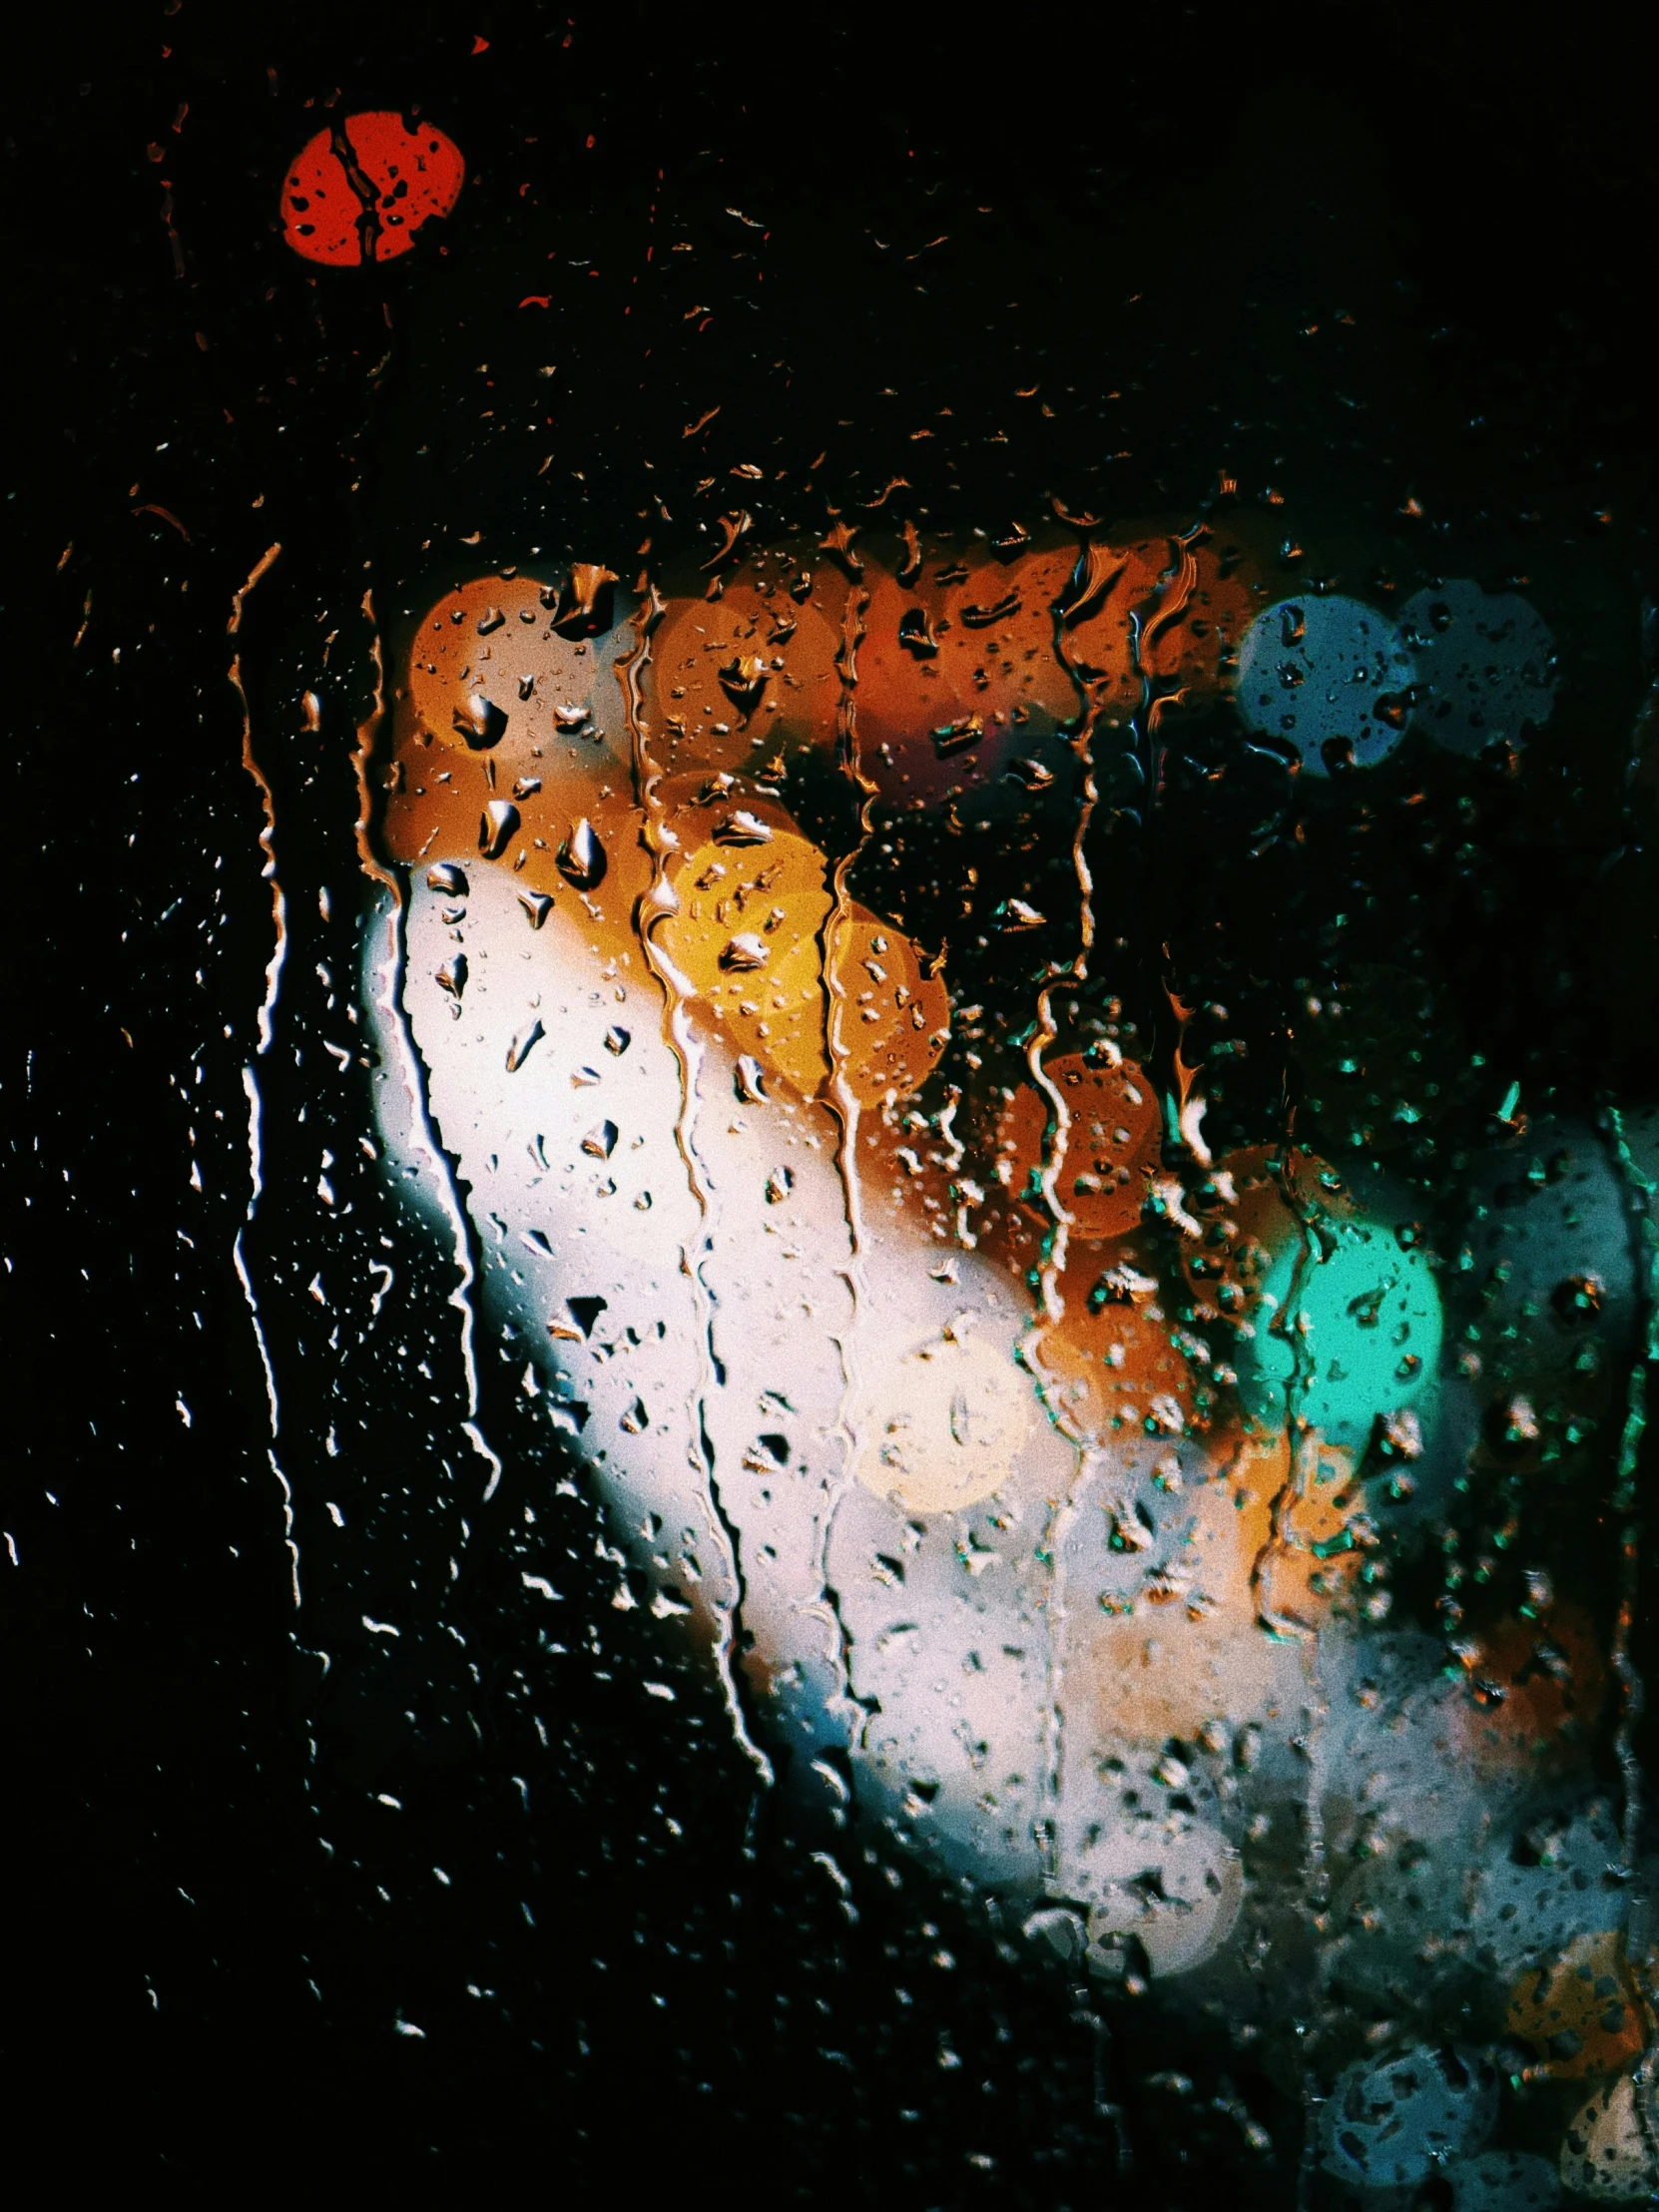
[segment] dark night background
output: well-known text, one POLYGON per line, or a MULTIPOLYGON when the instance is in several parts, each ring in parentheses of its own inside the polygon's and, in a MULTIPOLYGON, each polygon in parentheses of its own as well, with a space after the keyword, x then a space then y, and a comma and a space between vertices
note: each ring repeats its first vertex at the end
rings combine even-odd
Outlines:
MULTIPOLYGON (((1222 2176, 1244 2203, 1292 2202, 1299 2112, 1223 2047, 1140 2045, 896 1867, 855 1870, 856 1919, 752 1790, 712 1696, 685 1675, 673 1708, 641 1695, 636 1675, 679 1664, 607 1599, 593 1515, 555 1479, 505 1361, 483 1344, 481 1423, 508 1470, 488 1508, 465 1420, 447 1261, 397 1210, 362 1151, 370 1094, 345 1013, 358 897, 350 746, 372 689, 362 592, 387 609, 466 563, 671 550, 735 496, 734 465, 761 530, 814 525, 903 473, 935 523, 1192 508, 1219 474, 1363 517, 1411 563, 1421 529, 1495 574, 1540 561, 1651 584, 1653 149, 1643 62, 1563 17, 1163 11, 919 16, 455 8, 219 9, 191 1, 30 28, 9 54, 6 137, 12 409, 4 472, 10 1014, 3 1040, 9 1561, 0 1560, 8 1881, 1 2036, 12 2155, 53 2171, 287 2179, 524 2176, 542 2193, 709 2188, 757 2166, 780 2201, 1191 2206, 1222 2176), (453 218, 384 270, 308 270, 274 224, 285 164, 328 115, 414 104, 463 148, 470 176, 453 218), (246 1094, 272 921, 227 631, 233 592, 276 541, 241 636, 256 751, 273 784, 291 942, 263 1089, 266 1197, 244 1239, 274 1352, 306 1604, 294 1615, 259 1353, 231 1253, 249 1204, 246 1094), (541 1559, 598 1629, 554 1657, 519 1577, 541 1559), (395 1346, 360 1334, 383 1254, 405 1303, 395 1346), (1202 2093, 1170 2113, 1139 2082, 1180 2062, 1202 2093), (320 1149, 333 1152, 336 1206, 314 1199, 320 1149), (1239 2099, 1278 2147, 1248 2150, 1239 2099)), ((1520 818, 1494 893, 1521 918, 1460 973, 1494 1049, 1573 1091, 1652 1084, 1652 899, 1617 780, 1520 818)), ((1586 593, 1585 619, 1627 708, 1642 682, 1633 624, 1586 593)))

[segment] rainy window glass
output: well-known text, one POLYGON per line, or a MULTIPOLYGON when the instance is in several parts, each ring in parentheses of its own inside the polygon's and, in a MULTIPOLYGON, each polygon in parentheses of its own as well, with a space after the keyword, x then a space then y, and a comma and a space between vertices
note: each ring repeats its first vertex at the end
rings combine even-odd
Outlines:
POLYGON ((1188 2209, 1219 2185, 1247 2205, 1484 2212, 1649 2200, 1658 2187, 1647 1380, 1658 1328, 1653 437, 1640 288, 1654 200, 1634 73, 1475 35, 1339 21, 882 25, 604 17, 525 5, 336 22, 167 0, 111 34, 37 27, 10 121, 17 402, 8 454, 12 985, 4 1080, 13 1426, 4 1484, 18 2073, 59 2151, 139 2174, 554 2178, 577 2196, 759 2169, 778 2202, 1188 2209))

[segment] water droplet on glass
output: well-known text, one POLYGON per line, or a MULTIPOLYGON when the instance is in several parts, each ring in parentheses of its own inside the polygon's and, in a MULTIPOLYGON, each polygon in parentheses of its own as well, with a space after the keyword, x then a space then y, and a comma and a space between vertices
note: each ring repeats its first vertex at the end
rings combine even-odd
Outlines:
POLYGON ((606 1310, 609 1301, 600 1296, 575 1296, 566 1299, 562 1307, 547 1323, 548 1334, 556 1339, 571 1341, 584 1341, 590 1338, 600 1313, 606 1310))
POLYGON ((977 744, 985 734, 981 716, 971 714, 935 728, 932 735, 936 752, 940 758, 945 758, 977 744))
POLYGON ((500 742, 508 726, 508 717, 505 711, 480 694, 469 695, 462 707, 455 708, 452 717, 453 728, 464 738, 470 750, 478 751, 492 748, 500 742))
POLYGON ((718 824, 714 832, 714 842, 728 846, 749 846, 765 844, 771 841, 773 833, 771 827, 748 811, 738 810, 718 824))
POLYGON ((544 589, 543 604, 552 607, 553 628, 568 637, 590 636, 610 627, 613 590, 619 580, 615 572, 599 563, 577 562, 555 596, 544 589))
POLYGON ((1512 1451, 1522 1450, 1538 1441, 1541 1433, 1538 1416, 1531 1400, 1523 1394, 1515 1393, 1495 1403, 1491 1410, 1490 1423, 1494 1439, 1500 1448, 1512 1451))
POLYGON ((1005 929, 1012 930, 1028 929, 1046 925, 1046 917, 1037 909, 1024 900, 1016 897, 1012 897, 1005 901, 1001 911, 1002 924, 1005 929))
POLYGON ((606 1050, 619 1057, 626 1052, 631 1041, 631 1032, 620 1025, 613 1025, 606 1030, 605 1041, 606 1050))
POLYGON ((970 1408, 966 1393, 958 1389, 951 1396, 948 1421, 949 1429, 953 1441, 959 1446, 965 1447, 971 1440, 970 1408))
POLYGON ((1570 1323, 1586 1323, 1594 1320, 1600 1315, 1606 1288, 1600 1278, 1592 1274, 1568 1276, 1557 1286, 1552 1296, 1552 1305, 1561 1319, 1570 1323))
POLYGON ((485 858, 494 859, 500 857, 521 826, 519 810, 510 802, 497 799, 487 803, 480 822, 478 845, 485 858))
POLYGON ((579 889, 590 889, 598 885, 606 873, 607 859, 603 846, 587 819, 583 818, 575 823, 568 838, 560 845, 556 857, 561 872, 579 889))
POLYGON ((740 655, 718 670, 719 683, 729 698, 747 714, 757 706, 763 693, 770 673, 765 661, 758 657, 740 655))
POLYGON ((740 932, 730 939, 719 955, 719 966, 728 971, 754 971, 765 965, 771 950, 762 937, 753 932, 740 932))
POLYGON ((453 897, 465 897, 468 892, 468 880, 461 867, 451 862, 443 862, 435 865, 430 869, 426 877, 427 887, 436 893, 453 897))
POLYGON ((523 1066, 530 1052, 545 1033, 540 1017, 532 1020, 526 1027, 516 1034, 507 1052, 505 1065, 508 1072, 515 1072, 523 1066))
POLYGON ((540 930, 555 902, 550 894, 539 891, 521 890, 518 895, 520 903, 528 917, 532 928, 540 930))
POLYGON ((618 1136, 617 1124, 609 1120, 604 1120, 589 1131, 581 1140, 581 1148, 584 1153, 594 1158, 607 1159, 614 1149, 618 1136))
POLYGON ((1384 1456, 1412 1462, 1421 1456, 1423 1445, 1421 1425, 1417 1414, 1409 1408, 1402 1408, 1379 1417, 1379 1440, 1384 1456))

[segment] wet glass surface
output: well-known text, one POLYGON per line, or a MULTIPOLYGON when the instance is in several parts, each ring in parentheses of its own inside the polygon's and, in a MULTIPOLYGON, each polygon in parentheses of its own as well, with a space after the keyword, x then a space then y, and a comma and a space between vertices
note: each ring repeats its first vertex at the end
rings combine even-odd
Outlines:
POLYGON ((14 743, 22 1000, 6 1070, 19 1440, 7 1479, 7 1586, 28 1952, 12 2037, 49 2089, 93 2098, 126 2170, 539 2174, 585 2192, 659 2166, 765 2170, 783 2201, 1190 2207, 1220 2181, 1247 2204, 1479 2211, 1649 2199, 1657 2187, 1646 1388, 1656 1310, 1651 440, 1630 256, 1652 201, 1644 155, 1540 56, 1391 35, 1361 85, 1331 58, 1211 51, 1189 22, 1157 65, 1078 48, 1111 112, 1067 123, 1051 55, 1011 56, 990 129, 984 77, 921 38, 873 74, 861 32, 760 66, 742 37, 510 11, 472 27, 423 18, 363 51, 273 17, 230 28, 176 6, 107 59, 48 53, 12 141, 26 269, 48 325, 14 463, 14 743))

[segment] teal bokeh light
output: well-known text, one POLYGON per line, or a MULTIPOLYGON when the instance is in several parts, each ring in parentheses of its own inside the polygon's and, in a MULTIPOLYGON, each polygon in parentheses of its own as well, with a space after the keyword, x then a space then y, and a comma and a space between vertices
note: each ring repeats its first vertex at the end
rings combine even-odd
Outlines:
POLYGON ((1390 1227, 1370 1219, 1334 1220, 1326 1215, 1276 1252, 1263 1282, 1252 1335, 1240 1343, 1238 1365, 1241 1392, 1253 1420, 1274 1426, 1299 1413, 1335 1444, 1362 1451, 1371 1437, 1378 1417, 1422 1400, 1436 1378, 1443 1330, 1440 1298, 1426 1255, 1419 1248, 1403 1249, 1390 1227))

